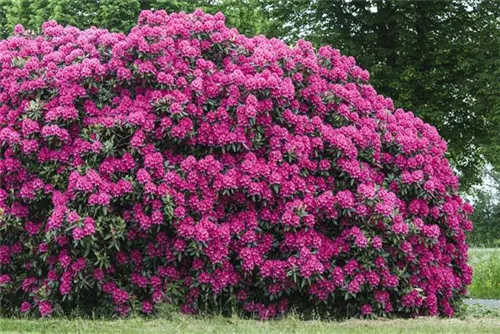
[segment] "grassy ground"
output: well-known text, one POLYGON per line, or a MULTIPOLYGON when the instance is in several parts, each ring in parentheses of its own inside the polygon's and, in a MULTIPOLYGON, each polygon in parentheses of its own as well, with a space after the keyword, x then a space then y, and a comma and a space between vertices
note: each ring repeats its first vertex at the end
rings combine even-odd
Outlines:
POLYGON ((341 322, 309 321, 302 321, 293 317, 281 320, 263 322, 259 321, 217 317, 205 319, 178 316, 178 319, 170 320, 146 320, 138 318, 111 321, 69 320, 28 320, 0 319, 0 330, 1 334, 26 333, 65 333, 115 334, 122 333, 242 333, 248 334, 257 333, 349 333, 355 334, 378 333, 382 334, 391 333, 500 333, 500 318, 482 318, 448 319, 424 318, 405 320, 352 320, 341 322))
POLYGON ((473 282, 469 289, 469 295, 474 298, 495 299, 500 299, 500 249, 482 248, 474 248, 469 251, 469 262, 472 266, 474 270, 473 282))
POLYGON ((83 333, 95 334, 162 333, 215 333, 219 334, 230 333, 242 334, 263 333, 305 333, 309 334, 318 333, 337 333, 356 334, 377 333, 381 334, 410 333, 454 333, 500 333, 500 309, 487 308, 479 305, 461 307, 456 319, 448 319, 425 317, 414 319, 388 319, 366 320, 354 319, 343 321, 333 321, 317 320, 305 321, 292 314, 283 319, 269 321, 247 320, 236 317, 229 317, 215 316, 209 317, 181 315, 177 312, 170 312, 153 319, 147 319, 135 317, 115 320, 91 320, 79 318, 35 319, 0 319, 0 334, 9 334, 27 333, 36 334, 60 334, 83 333))
POLYGON ((472 265, 476 264, 480 262, 483 262, 491 258, 492 256, 500 254, 500 249, 498 248, 470 248, 468 254, 469 252, 469 261, 472 265))

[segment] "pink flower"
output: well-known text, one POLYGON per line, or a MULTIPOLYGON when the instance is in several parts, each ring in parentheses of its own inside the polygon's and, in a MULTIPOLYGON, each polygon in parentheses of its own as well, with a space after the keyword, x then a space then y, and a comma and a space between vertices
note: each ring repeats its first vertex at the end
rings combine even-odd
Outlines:
POLYGON ((368 243, 368 241, 367 239, 363 234, 359 234, 355 239, 355 243, 356 247, 363 248, 367 247, 368 243))
POLYGON ((336 197, 337 201, 342 208, 352 208, 354 205, 354 201, 355 201, 354 197, 351 192, 346 190, 347 191, 341 191, 337 193, 336 197))
POLYGON ((372 246, 376 249, 381 249, 382 247, 382 241, 381 237, 377 236, 375 236, 372 240, 371 242, 372 246))
POLYGON ((356 280, 352 280, 348 285, 348 292, 355 294, 359 292, 360 290, 360 285, 358 281, 356 280))
POLYGON ((397 222, 391 227, 392 231, 396 234, 402 234, 404 235, 408 233, 408 225, 402 222, 397 222))
POLYGON ((32 306, 29 302, 23 302, 21 305, 20 309, 21 313, 25 313, 29 312, 32 306))
POLYGON ((142 304, 142 312, 146 314, 151 314, 153 311, 153 305, 152 303, 148 301, 144 301, 142 304))
POLYGON ((129 294, 125 291, 120 289, 115 289, 112 293, 114 303, 117 305, 120 305, 128 302, 129 298, 129 294))
POLYGON ((6 285, 10 283, 11 281, 11 279, 10 275, 6 274, 2 274, 4 275, 0 275, 0 285, 6 285))
POLYGON ((38 303, 38 305, 39 311, 42 317, 46 317, 51 315, 53 311, 51 304, 47 301, 42 301, 38 303))
POLYGON ((361 314, 367 316, 365 315, 370 315, 372 312, 372 306, 369 304, 364 304, 363 306, 362 304, 361 310, 361 314))

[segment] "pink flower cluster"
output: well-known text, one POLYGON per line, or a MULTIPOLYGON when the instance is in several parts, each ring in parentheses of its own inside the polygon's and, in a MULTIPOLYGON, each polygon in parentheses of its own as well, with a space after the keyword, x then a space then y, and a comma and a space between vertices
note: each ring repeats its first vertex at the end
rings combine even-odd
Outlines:
POLYGON ((133 308, 150 315, 160 302, 176 303, 186 313, 198 312, 209 304, 233 305, 264 320, 295 309, 315 307, 346 316, 397 315, 452 315, 472 278, 464 232, 473 228, 468 217, 473 209, 458 194, 458 181, 445 157, 447 145, 434 128, 409 112, 394 108, 392 101, 380 95, 368 84, 369 73, 328 45, 316 51, 311 43, 301 40, 293 48, 278 40, 260 36, 249 38, 225 26, 223 14, 209 15, 198 10, 192 14, 142 11, 137 26, 127 35, 94 28, 83 31, 51 21, 42 24, 43 33, 36 37, 18 26, 14 36, 0 42, 0 209, 0 288, 2 308, 11 314, 33 312, 41 317, 76 307, 109 309, 126 316, 133 308))

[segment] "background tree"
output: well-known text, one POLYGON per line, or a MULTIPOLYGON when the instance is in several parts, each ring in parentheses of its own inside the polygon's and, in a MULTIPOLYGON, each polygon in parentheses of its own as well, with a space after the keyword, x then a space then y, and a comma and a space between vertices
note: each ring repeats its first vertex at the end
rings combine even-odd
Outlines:
POLYGON ((135 0, 123 1, 105 0, 101 0, 99 6, 97 18, 99 22, 105 22, 106 26, 105 27, 111 31, 121 32, 128 31, 136 24, 138 14, 140 10, 140 2, 135 0))
POLYGON ((271 29, 269 12, 262 7, 262 1, 258 0, 226 0, 215 6, 211 10, 215 12, 220 10, 224 13, 229 26, 237 27, 240 32, 249 36, 261 34, 270 35, 270 29, 271 29))
POLYGON ((18 1, 5 1, 5 16, 6 28, 8 29, 7 33, 11 32, 16 24, 20 24, 24 26, 28 27, 30 23, 30 14, 32 14, 32 10, 30 1, 24 0, 18 1))
POLYGON ((6 0, 0 0, 0 37, 3 38, 7 37, 11 31, 7 25, 7 21, 6 17, 8 5, 10 4, 10 1, 6 0))
POLYGON ((153 10, 164 9, 168 12, 177 12, 182 11, 191 12, 198 8, 202 8, 205 12, 214 13, 221 11, 225 13, 228 25, 236 27, 243 33, 253 35, 267 32, 269 19, 263 10, 262 1, 257 0, 145 0, 39 0, 0 0, 0 35, 6 39, 16 24, 21 24, 25 27, 35 31, 39 31, 42 23, 48 20, 53 19, 62 24, 72 25, 83 29, 93 25, 119 32, 128 32, 137 21, 137 16, 141 10, 151 9, 153 10))
POLYGON ((499 247, 500 245, 500 202, 499 198, 500 190, 500 173, 497 173, 491 170, 487 170, 485 177, 486 181, 486 186, 480 187, 474 187, 474 205, 475 211, 473 216, 474 228, 472 232, 468 233, 468 242, 474 246, 499 247))
MULTIPOLYGON (((137 21, 137 17, 141 9, 148 9, 152 7, 157 9, 165 7, 172 11, 176 8, 187 7, 187 1, 160 1, 126 0, 120 1, 106 0, 2 0, 4 12, 0 12, 1 17, 0 21, 5 22, 6 31, 2 31, 3 37, 8 36, 10 32, 16 24, 21 24, 25 27, 35 31, 39 31, 42 23, 48 20, 53 19, 62 24, 72 25, 83 29, 94 25, 114 31, 119 32, 127 32, 137 21)), ((192 1, 194 9, 199 1, 192 1)))
POLYGON ((291 42, 302 37, 312 41, 316 45, 331 44, 346 54, 354 55, 362 66, 370 70, 373 85, 382 93, 393 98, 396 105, 412 111, 438 128, 440 134, 449 141, 451 161, 462 174, 462 182, 465 187, 480 181, 482 167, 487 161, 500 168, 498 149, 500 125, 500 27, 499 23, 500 3, 485 1, 472 2, 454 1, 360 1, 342 2, 322 0, 295 0, 291 1, 268 1, 262 5, 271 13, 273 28, 268 32, 286 39, 291 42))

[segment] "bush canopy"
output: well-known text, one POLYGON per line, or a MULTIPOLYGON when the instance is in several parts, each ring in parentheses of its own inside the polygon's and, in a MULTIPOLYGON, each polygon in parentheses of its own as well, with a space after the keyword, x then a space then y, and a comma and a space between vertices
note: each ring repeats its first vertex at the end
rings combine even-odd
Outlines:
POLYGON ((448 147, 435 128, 408 112, 394 108, 391 99, 378 95, 369 82, 369 73, 328 45, 316 50, 304 39, 291 48, 280 40, 245 36, 225 26, 223 14, 210 15, 198 10, 191 14, 142 11, 137 25, 127 35, 94 28, 83 30, 49 21, 43 24, 41 36, 16 26, 14 36, 0 42, 0 206, 3 212, 0 222, 0 302, 2 314, 32 313, 41 317, 75 310, 126 315, 136 310, 150 315, 162 302, 178 305, 186 314, 211 309, 236 310, 264 319, 295 309, 306 312, 312 308, 339 316, 432 315, 452 316, 472 278, 464 232, 473 228, 468 217, 473 208, 458 195, 458 181, 444 156, 448 147))

